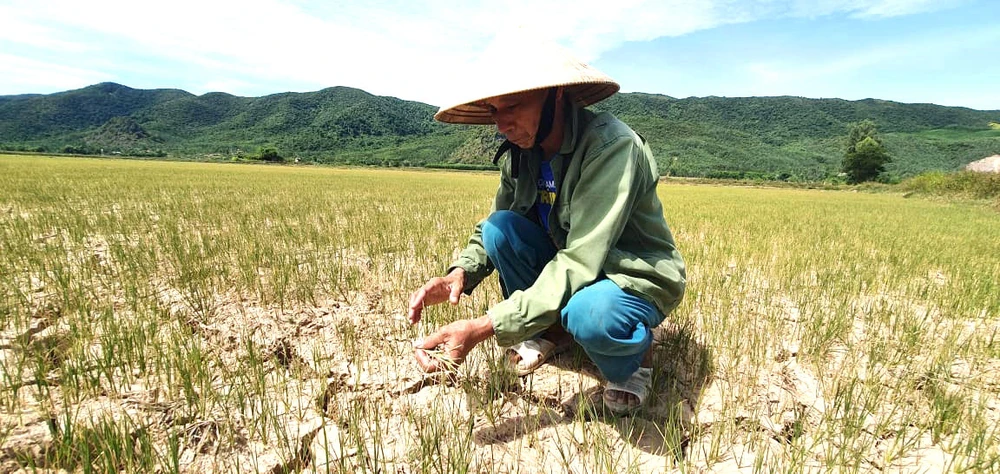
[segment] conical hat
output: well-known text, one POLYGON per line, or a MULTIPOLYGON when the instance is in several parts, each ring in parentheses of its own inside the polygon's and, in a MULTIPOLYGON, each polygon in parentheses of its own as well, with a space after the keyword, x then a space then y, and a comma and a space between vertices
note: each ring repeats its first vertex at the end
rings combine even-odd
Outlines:
POLYGON ((551 42, 541 41, 520 29, 511 33, 497 36, 479 59, 456 75, 454 100, 439 109, 434 118, 442 122, 462 124, 494 124, 489 111, 481 102, 485 99, 531 90, 544 89, 551 87, 564 87, 568 96, 581 106, 590 105, 613 95, 620 89, 619 84, 605 74, 574 57, 569 51, 551 42))

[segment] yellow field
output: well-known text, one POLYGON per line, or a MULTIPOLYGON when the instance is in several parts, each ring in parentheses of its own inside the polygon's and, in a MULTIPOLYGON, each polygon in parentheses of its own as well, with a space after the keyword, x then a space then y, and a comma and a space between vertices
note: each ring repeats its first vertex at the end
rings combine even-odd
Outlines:
POLYGON ((688 265, 689 293, 658 334, 655 400, 636 417, 615 418, 602 409, 597 371, 578 350, 522 380, 502 370, 503 352, 492 343, 481 345, 457 374, 426 377, 413 364, 410 340, 451 319, 479 316, 500 296, 494 277, 456 307, 431 307, 419 327, 408 327, 404 315, 408 294, 431 276, 441 274, 489 206, 498 176, 482 174, 0 156, 0 472, 57 470, 109 472, 639 472, 690 471, 797 472, 807 471, 996 472, 1000 464, 1000 213, 984 207, 861 193, 726 187, 664 183, 659 187, 666 215, 688 265))

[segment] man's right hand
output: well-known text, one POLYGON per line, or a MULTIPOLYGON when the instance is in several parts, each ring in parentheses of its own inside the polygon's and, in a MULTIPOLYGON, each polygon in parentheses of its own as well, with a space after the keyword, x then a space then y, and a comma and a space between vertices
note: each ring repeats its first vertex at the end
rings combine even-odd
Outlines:
POLYGON ((465 283, 465 273, 464 269, 456 267, 447 276, 431 278, 424 286, 414 292, 410 297, 408 318, 412 325, 420 321, 422 311, 424 307, 434 305, 447 300, 454 305, 458 305, 465 283))

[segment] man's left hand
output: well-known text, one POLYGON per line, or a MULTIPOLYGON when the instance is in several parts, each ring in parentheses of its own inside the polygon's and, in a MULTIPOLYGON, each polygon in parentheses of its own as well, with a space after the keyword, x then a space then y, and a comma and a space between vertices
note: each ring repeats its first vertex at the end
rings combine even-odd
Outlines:
POLYGON ((449 368, 461 364, 475 345, 489 338, 494 332, 492 322, 488 316, 474 319, 459 320, 442 327, 437 331, 426 338, 414 342, 416 360, 421 369, 429 373, 449 368), (441 349, 436 353, 431 354, 427 351, 441 349))

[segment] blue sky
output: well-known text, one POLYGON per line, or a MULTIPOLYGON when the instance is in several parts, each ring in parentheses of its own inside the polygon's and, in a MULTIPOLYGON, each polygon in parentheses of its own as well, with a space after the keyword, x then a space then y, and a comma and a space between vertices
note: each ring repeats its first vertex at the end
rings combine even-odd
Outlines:
POLYGON ((196 94, 220 91, 249 97, 289 91, 313 91, 337 85, 438 105, 449 101, 451 71, 474 58, 501 27, 518 24, 542 32, 620 82, 625 92, 639 91, 674 96, 759 96, 786 95, 850 99, 874 98, 1000 110, 1000 0, 619 0, 411 1, 321 2, 267 0, 139 2, 119 0, 0 0, 0 94, 51 93, 111 80, 135 88, 180 88, 196 94))

